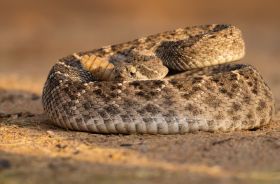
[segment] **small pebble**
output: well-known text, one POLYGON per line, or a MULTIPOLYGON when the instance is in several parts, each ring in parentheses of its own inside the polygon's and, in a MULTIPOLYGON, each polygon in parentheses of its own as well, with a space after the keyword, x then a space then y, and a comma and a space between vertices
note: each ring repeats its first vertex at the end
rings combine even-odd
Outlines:
POLYGON ((48 164, 49 168, 54 169, 56 169, 60 167, 60 164, 59 164, 55 162, 51 162, 48 164))
POLYGON ((39 100, 40 98, 40 96, 36 94, 32 94, 31 99, 32 100, 39 100))
POLYGON ((57 144, 56 147, 62 149, 66 148, 68 146, 66 145, 57 144))
POLYGON ((80 153, 80 152, 81 151, 77 150, 72 153, 75 155, 76 155, 80 153))
POLYGON ((132 144, 120 144, 121 147, 128 147, 132 146, 132 144))
POLYGON ((10 160, 3 159, 1 160, 0 161, 0 170, 3 169, 7 169, 11 167, 11 165, 9 161, 10 160))
POLYGON ((53 131, 49 130, 48 129, 47 133, 49 136, 50 137, 54 137, 55 133, 53 131))

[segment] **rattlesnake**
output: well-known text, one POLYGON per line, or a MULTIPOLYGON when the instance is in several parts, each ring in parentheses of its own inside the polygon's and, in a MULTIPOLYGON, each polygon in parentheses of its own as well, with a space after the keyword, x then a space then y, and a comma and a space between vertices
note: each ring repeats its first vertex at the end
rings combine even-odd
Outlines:
POLYGON ((49 74, 43 90, 42 101, 45 112, 56 125, 67 129, 100 133, 124 133, 173 134, 191 132, 200 130, 205 131, 229 131, 245 129, 253 129, 267 124, 271 121, 274 110, 274 103, 271 91, 257 70, 251 65, 227 63, 243 58, 245 51, 245 47, 240 30, 233 25, 216 25, 212 24, 188 27, 153 35, 122 44, 113 45, 90 51, 72 54, 59 60, 52 68, 49 74))

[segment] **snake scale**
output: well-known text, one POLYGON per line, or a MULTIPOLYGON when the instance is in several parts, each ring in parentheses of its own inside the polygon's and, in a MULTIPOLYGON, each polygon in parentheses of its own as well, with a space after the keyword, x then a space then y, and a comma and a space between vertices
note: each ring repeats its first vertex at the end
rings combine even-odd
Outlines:
POLYGON ((128 42, 104 47, 85 52, 75 53, 60 59, 52 68, 45 83, 42 96, 43 107, 50 119, 57 125, 67 129, 97 133, 118 133, 129 134, 133 133, 146 134, 181 134, 200 130, 209 132, 254 129, 270 123, 274 112, 274 102, 271 91, 258 71, 252 65, 228 63, 244 58, 245 52, 245 46, 241 31, 236 26, 211 24, 195 26, 164 32, 128 42))

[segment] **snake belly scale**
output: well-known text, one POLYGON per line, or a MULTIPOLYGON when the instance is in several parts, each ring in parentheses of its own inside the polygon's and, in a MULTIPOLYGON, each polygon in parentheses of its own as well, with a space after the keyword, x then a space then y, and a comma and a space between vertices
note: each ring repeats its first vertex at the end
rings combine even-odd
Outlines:
POLYGON ((52 68, 48 76, 43 90, 42 101, 45 112, 56 125, 67 129, 97 133, 120 133, 129 134, 133 133, 146 134, 181 134, 196 131, 228 131, 252 129, 260 127, 270 123, 274 112, 274 102, 271 91, 258 71, 252 65, 228 63, 242 59, 245 53, 245 46, 240 29, 230 25, 213 25, 196 26, 160 33, 125 43, 103 47, 89 51, 76 53, 60 59, 52 68))

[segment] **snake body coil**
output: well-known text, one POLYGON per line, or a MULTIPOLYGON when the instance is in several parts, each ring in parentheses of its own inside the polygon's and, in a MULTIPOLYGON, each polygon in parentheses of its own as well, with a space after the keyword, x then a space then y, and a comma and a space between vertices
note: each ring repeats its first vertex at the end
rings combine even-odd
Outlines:
POLYGON ((274 103, 271 91, 255 68, 250 65, 238 64, 229 64, 229 62, 241 59, 244 55, 245 47, 240 30, 230 25, 204 25, 184 28, 149 36, 129 42, 105 47, 86 52, 82 52, 60 59, 52 68, 49 74, 43 90, 42 100, 44 109, 52 121, 58 126, 73 130, 85 131, 99 133, 126 133, 171 134, 191 132, 200 130, 207 131, 229 131, 256 128, 267 124, 271 121, 274 110, 274 103))

